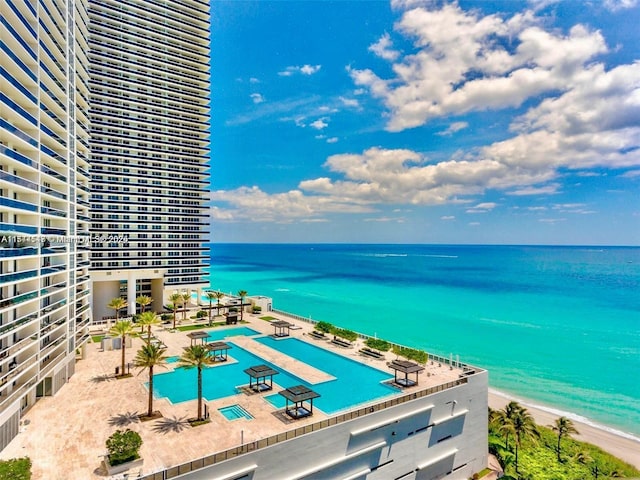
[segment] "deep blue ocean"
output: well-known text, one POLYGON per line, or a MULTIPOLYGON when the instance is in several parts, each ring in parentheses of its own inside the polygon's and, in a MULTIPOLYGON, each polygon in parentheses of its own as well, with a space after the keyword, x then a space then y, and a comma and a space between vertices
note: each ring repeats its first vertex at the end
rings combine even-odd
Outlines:
POLYGON ((228 292, 247 290, 249 294, 273 297, 273 307, 446 356, 459 354, 460 360, 489 370, 491 388, 507 393, 530 404, 640 437, 640 248, 436 245, 212 244, 211 288, 228 292))

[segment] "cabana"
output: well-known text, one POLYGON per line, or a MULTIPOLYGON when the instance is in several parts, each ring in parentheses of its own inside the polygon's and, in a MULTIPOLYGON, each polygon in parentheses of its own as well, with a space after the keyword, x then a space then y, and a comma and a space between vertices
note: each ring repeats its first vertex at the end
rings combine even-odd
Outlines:
POLYGON ((226 318, 226 323, 227 325, 232 324, 237 324, 238 322, 238 313, 236 312, 229 312, 224 314, 226 318))
POLYGON ((273 388, 273 376, 279 373, 278 371, 264 364, 262 365, 253 366, 243 371, 250 376, 249 388, 256 392, 260 392, 274 389, 273 388), (265 383, 268 377, 269 383, 265 383), (256 383, 253 383, 254 379, 256 383))
POLYGON ((403 387, 410 387, 418 384, 418 374, 425 369, 423 366, 413 362, 402 360, 394 360, 388 364, 390 368, 394 370, 394 383, 403 387), (408 374, 416 374, 415 381, 408 378, 408 374), (405 374, 404 378, 398 378, 398 371, 399 371, 405 374))
POLYGON ((313 415, 313 399, 321 396, 304 385, 299 385, 297 386, 293 386, 279 392, 286 400, 285 412, 292 418, 297 419, 313 415), (309 402, 309 408, 304 407, 304 402, 309 402), (289 408, 289 402, 293 402, 293 407, 289 408))
POLYGON ((200 340, 202 345, 206 344, 206 343, 205 339, 210 335, 206 332, 204 331, 194 331, 196 332, 191 332, 186 335, 191 339, 191 346, 197 345, 198 341, 199 340, 200 340))
POLYGON ((274 326, 275 331, 274 336, 277 337, 286 337, 290 335, 290 329, 292 324, 286 321, 279 320, 271 322, 271 325, 274 326))
POLYGON ((211 356, 216 362, 226 362, 228 359, 227 353, 231 346, 225 342, 221 341, 213 342, 206 344, 211 356))

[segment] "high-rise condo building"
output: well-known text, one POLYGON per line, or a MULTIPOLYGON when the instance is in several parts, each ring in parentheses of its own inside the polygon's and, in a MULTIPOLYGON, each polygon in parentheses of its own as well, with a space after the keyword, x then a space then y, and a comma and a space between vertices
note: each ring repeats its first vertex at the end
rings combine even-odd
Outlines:
POLYGON ((85 1, 41 0, 2 0, 0 7, 2 22, 0 26, 0 378, 0 450, 18 433, 21 413, 42 397, 55 394, 73 373, 76 356, 82 356, 87 339, 90 309, 89 246, 89 135, 88 14, 85 1))
POLYGON ((209 262, 208 239, 208 188, 210 17, 208 0, 89 0, 90 42, 91 189, 93 245, 91 255, 92 300, 94 320, 115 314, 106 306, 112 298, 122 296, 128 301, 128 313, 136 312, 135 298, 141 295, 153 297, 152 309, 159 311, 170 293, 198 291, 209 283, 205 270, 209 262))

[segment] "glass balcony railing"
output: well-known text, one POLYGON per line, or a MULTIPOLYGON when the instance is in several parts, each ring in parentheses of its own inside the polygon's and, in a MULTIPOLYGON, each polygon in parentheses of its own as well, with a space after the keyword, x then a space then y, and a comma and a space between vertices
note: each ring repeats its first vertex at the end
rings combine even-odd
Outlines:
POLYGON ((34 255, 38 255, 38 249, 34 247, 28 247, 10 248, 0 247, 0 258, 5 258, 21 256, 34 255))
MULTIPOLYGON (((0 117, 0 127, 7 130, 14 135, 20 138, 28 143, 33 146, 37 146, 38 142, 32 137, 13 125, 10 124, 6 121, 0 117)), ((9 152, 18 153, 14 151, 7 148, 0 144, 0 153, 4 153, 6 155, 11 156, 9 152)), ((23 156, 30 163, 26 163, 27 165, 37 167, 37 163, 28 158, 23 156)), ((15 157, 11 158, 19 159, 15 157)))
POLYGON ((38 190, 37 184, 33 182, 23 178, 16 175, 11 174, 4 171, 0 171, 0 180, 4 180, 9 182, 13 184, 20 185, 33 190, 38 190))
POLYGON ((23 234, 36 235, 37 233, 37 227, 33 226, 14 224, 0 223, 0 232, 5 233, 23 234))
POLYGON ((26 202, 0 197, 0 205, 2 206, 14 208, 22 210, 25 210, 33 212, 37 212, 38 209, 37 205, 26 202))
POLYGON ((0 275, 0 283, 12 282, 17 281, 28 279, 37 276, 38 272, 37 270, 30 270, 23 272, 15 273, 11 273, 0 275))

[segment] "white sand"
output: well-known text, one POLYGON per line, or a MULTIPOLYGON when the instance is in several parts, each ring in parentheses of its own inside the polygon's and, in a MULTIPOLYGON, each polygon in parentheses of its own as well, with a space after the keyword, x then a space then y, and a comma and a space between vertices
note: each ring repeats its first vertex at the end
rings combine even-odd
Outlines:
MULTIPOLYGON (((615 456, 640 469, 640 441, 625 437, 591 425, 573 419, 573 422, 580 434, 571 437, 596 445, 615 456)), ((494 409, 502 409, 510 400, 517 400, 521 405, 525 406, 538 424, 546 426, 552 425, 559 415, 534 407, 522 401, 511 398, 507 395, 500 392, 491 391, 489 394, 489 406, 494 409)))

